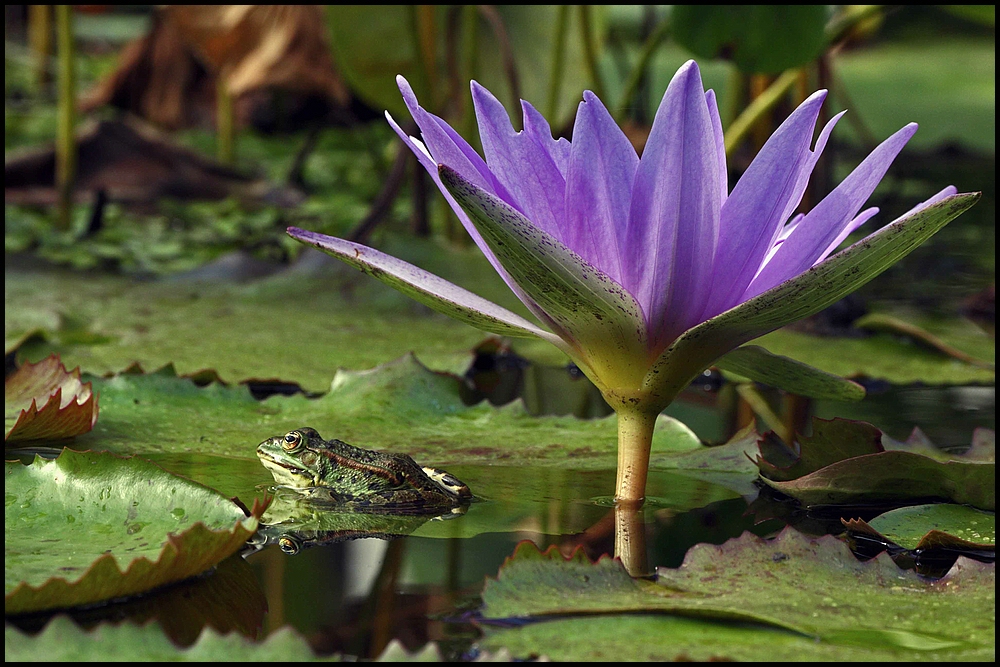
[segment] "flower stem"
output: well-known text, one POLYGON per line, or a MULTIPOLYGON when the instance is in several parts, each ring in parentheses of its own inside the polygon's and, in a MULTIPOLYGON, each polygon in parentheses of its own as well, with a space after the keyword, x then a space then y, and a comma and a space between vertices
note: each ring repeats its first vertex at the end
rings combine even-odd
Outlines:
POLYGON ((617 411, 619 440, 618 445, 618 464, 616 488, 616 503, 620 505, 629 505, 640 506, 644 500, 651 444, 657 414, 626 407, 622 407, 617 411))

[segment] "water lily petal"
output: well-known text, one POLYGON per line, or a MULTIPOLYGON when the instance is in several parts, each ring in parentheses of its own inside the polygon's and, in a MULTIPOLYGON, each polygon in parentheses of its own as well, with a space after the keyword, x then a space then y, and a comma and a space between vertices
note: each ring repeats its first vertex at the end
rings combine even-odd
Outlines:
POLYGON ((698 321, 711 286, 713 262, 719 231, 720 193, 716 138, 698 67, 692 60, 679 69, 670 83, 657 112, 636 174, 626 240, 630 261, 626 267, 625 285, 643 306, 650 327, 652 348, 656 349, 668 343, 698 321))
POLYGON ((774 354, 759 346, 751 345, 744 345, 733 350, 716 361, 715 365, 724 370, 738 374, 752 380, 788 391, 797 395, 819 399, 838 400, 861 400, 865 395, 865 390, 861 385, 836 375, 831 374, 798 361, 781 355, 774 354))
POLYGON ((706 93, 706 101, 711 119, 719 164, 720 188, 720 201, 723 205, 727 199, 729 194, 728 187, 728 171, 723 127, 714 90, 708 90, 706 93))
POLYGON ((902 217, 803 273, 689 330, 664 352, 652 366, 644 386, 656 400, 668 402, 700 372, 729 350, 778 328, 816 313, 870 281, 917 247, 953 219, 973 205, 980 197, 980 193, 965 193, 951 196, 902 217))
MULTIPOLYGON (((400 87, 404 94, 404 99, 416 119, 420 118, 427 130, 425 138, 430 137, 435 151, 446 159, 451 159, 463 167, 462 171, 473 182, 480 180, 485 190, 493 192, 502 198, 509 197, 505 190, 494 178, 476 152, 442 120, 424 111, 416 103, 416 99, 405 80, 399 77, 400 87), (482 174, 482 170, 486 170, 488 176, 483 176, 482 180, 476 178, 476 173, 482 174)), ((493 267, 518 298, 534 312, 540 310, 508 274, 483 240, 479 232, 462 209, 442 184, 438 175, 437 162, 426 146, 403 131, 390 115, 386 113, 387 121, 403 142, 413 151, 421 165, 425 168, 468 233, 493 267)))
POLYGON ((808 213, 746 290, 741 300, 755 296, 804 271, 815 264, 822 254, 851 222, 885 174, 892 162, 912 135, 916 132, 917 126, 912 122, 885 140, 843 181, 808 213))
POLYGON ((532 138, 539 146, 546 150, 565 179, 569 161, 570 149, 570 142, 564 138, 553 139, 549 123, 530 103, 522 100, 522 109, 525 134, 532 138))
POLYGON ((287 230, 289 236, 346 262, 437 311, 484 331, 515 337, 538 337, 560 346, 560 339, 518 315, 494 303, 409 263, 369 247, 341 239, 292 227, 287 230))
POLYGON ((879 207, 872 207, 863 211, 851 221, 831 243, 827 249, 822 253, 819 259, 814 263, 818 263, 830 255, 853 232, 879 212, 879 207))
POLYGON ((785 120, 768 140, 736 185, 721 210, 719 245, 715 260, 716 268, 711 294, 705 303, 702 319, 713 316, 734 305, 758 272, 763 261, 776 242, 783 225, 799 203, 814 165, 836 120, 830 122, 819 139, 816 152, 810 150, 815 126, 826 92, 821 90, 809 97, 785 120))
POLYGON ((526 133, 515 131, 503 106, 490 92, 476 82, 472 82, 472 94, 485 156, 490 170, 512 196, 504 199, 541 229, 552 235, 557 235, 564 218, 563 207, 565 181, 551 154, 526 133))
POLYGON ((631 202, 631 190, 639 160, 634 148, 599 99, 589 91, 584 91, 584 101, 579 104, 575 122, 568 169, 565 199, 566 221, 559 237, 564 244, 573 249, 591 264, 598 267, 619 284, 623 282, 623 264, 632 260, 625 243, 625 227, 631 202))
MULTIPOLYGON (((421 131, 423 141, 433 159, 432 175, 436 175, 436 164, 441 163, 448 164, 470 181, 492 193, 502 197, 508 196, 501 187, 483 159, 469 144, 442 119, 426 111, 420 106, 412 89, 404 77, 397 75, 397 84, 411 115, 421 131)), ((405 142, 407 139, 386 111, 386 118, 405 142)))
POLYGON ((486 242, 510 274, 543 310, 546 323, 553 322, 553 330, 573 348, 571 355, 598 386, 637 386, 647 369, 646 334, 641 309, 629 293, 605 274, 535 225, 518 211, 498 198, 477 187, 443 164, 440 168, 441 180, 473 220, 486 242))

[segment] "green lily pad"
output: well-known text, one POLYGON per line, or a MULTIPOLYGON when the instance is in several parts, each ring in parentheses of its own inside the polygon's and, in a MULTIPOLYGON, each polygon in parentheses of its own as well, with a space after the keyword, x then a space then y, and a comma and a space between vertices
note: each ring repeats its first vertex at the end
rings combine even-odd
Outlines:
POLYGON ((87 604, 134 595, 200 574, 236 551, 254 531, 263 508, 255 507, 254 516, 247 518, 239 507, 217 492, 173 475, 140 458, 125 459, 109 454, 66 450, 55 460, 36 459, 29 465, 9 461, 5 467, 5 613, 12 614, 87 604))
MULTIPOLYGON (((187 379, 173 377, 168 371, 147 375, 122 375, 106 380, 93 380, 102 394, 104 409, 96 430, 76 444, 123 453, 201 453, 252 458, 261 440, 309 424, 327 438, 335 437, 358 446, 412 454, 420 463, 481 462, 512 464, 570 465, 576 469, 614 468, 617 443, 616 418, 582 420, 571 417, 532 417, 519 402, 498 409, 486 404, 466 406, 461 399, 462 383, 456 376, 430 371, 411 354, 368 371, 339 371, 328 394, 314 400, 301 395, 274 396, 258 403, 244 387, 230 388, 215 384, 200 389, 187 379)), ((654 459, 702 447, 697 438, 683 423, 661 416, 653 445, 654 459)))
POLYGON ((938 499, 988 510, 995 509, 995 463, 962 457, 928 456, 926 447, 913 447, 913 452, 904 444, 896 444, 899 449, 887 451, 880 431, 869 424, 837 419, 830 421, 814 419, 812 437, 801 437, 792 450, 771 435, 760 439, 760 455, 755 458, 764 483, 808 506, 864 502, 891 502, 938 499))
POLYGON ((46 439, 66 439, 89 431, 97 420, 98 404, 90 383, 81 383, 80 368, 68 373, 57 356, 53 355, 38 363, 24 365, 5 379, 5 443, 46 439))
POLYGON ((949 535, 970 545, 983 546, 995 546, 995 515, 961 505, 943 504, 931 504, 901 508, 884 513, 869 522, 870 526, 887 538, 907 549, 919 549, 927 546, 927 535, 931 530, 949 535))
POLYGON ((744 623, 731 623, 666 615, 629 614, 559 619, 509 629, 485 627, 486 636, 476 644, 484 651, 505 650, 519 659, 543 657, 556 661, 758 661, 776 662, 795 661, 859 661, 924 660, 938 656, 963 660, 992 660, 994 649, 986 647, 970 649, 955 641, 908 633, 873 630, 869 636, 858 635, 854 644, 823 641, 780 629, 744 623))
MULTIPOLYGON (((843 338, 811 335, 785 327, 753 341, 773 353, 809 361, 810 365, 837 376, 849 378, 866 378, 879 379, 902 385, 917 383, 940 385, 990 384, 995 383, 995 370, 971 363, 961 362, 931 347, 912 344, 911 338, 903 338, 887 333, 860 338, 843 338)), ((987 364, 995 363, 995 347, 993 339, 971 322, 958 320, 937 325, 933 333, 941 342, 987 364)))
POLYGON ((236 633, 221 635, 209 627, 204 630, 196 643, 187 649, 173 644, 157 623, 140 626, 125 623, 120 625, 102 624, 89 632, 81 629, 66 616, 57 616, 36 636, 28 636, 8 624, 5 629, 5 660, 10 661, 185 661, 214 662, 227 661, 339 661, 339 655, 324 659, 317 658, 304 639, 291 628, 286 627, 272 633, 266 640, 256 643, 236 633))
POLYGON ((771 541, 747 533, 720 546, 700 544, 690 549, 679 569, 658 568, 656 583, 631 579, 618 561, 605 558, 593 564, 579 553, 568 560, 552 548, 543 554, 530 543, 523 543, 502 567, 496 580, 488 580, 483 592, 484 616, 489 619, 651 612, 678 614, 716 621, 729 620, 768 624, 837 645, 855 646, 888 641, 891 646, 923 647, 980 653, 994 648, 995 567, 961 558, 945 577, 933 582, 900 569, 884 554, 865 563, 856 559, 844 543, 828 535, 814 540, 788 528, 771 541))

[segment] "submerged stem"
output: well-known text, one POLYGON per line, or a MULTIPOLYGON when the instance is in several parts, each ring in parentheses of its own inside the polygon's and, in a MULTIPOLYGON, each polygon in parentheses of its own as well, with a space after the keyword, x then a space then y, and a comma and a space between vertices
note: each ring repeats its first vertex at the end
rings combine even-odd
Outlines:
POLYGON ((616 503, 620 505, 629 505, 640 506, 644 500, 651 444, 657 413, 626 407, 622 407, 617 410, 618 420, 618 465, 616 487, 616 503))

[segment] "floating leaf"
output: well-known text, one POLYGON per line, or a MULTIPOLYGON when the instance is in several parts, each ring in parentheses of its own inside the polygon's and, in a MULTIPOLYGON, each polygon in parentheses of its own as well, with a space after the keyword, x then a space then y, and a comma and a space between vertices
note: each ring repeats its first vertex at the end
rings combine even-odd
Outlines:
POLYGON ((55 461, 36 458, 33 464, 7 463, 5 467, 5 612, 9 614, 82 605, 137 594, 199 574, 236 551, 256 529, 262 507, 255 506, 252 517, 247 518, 239 507, 217 492, 171 474, 139 458, 124 459, 110 454, 65 450, 55 461))
POLYGON ((722 545, 699 544, 689 550, 682 565, 676 569, 658 568, 656 583, 631 579, 618 561, 603 559, 594 564, 579 555, 567 559, 553 549, 541 554, 533 546, 521 545, 502 567, 496 580, 488 580, 483 592, 484 614, 487 619, 578 614, 602 614, 652 612, 692 615, 702 619, 750 621, 813 636, 831 644, 851 646, 872 644, 909 649, 947 649, 952 654, 989 652, 994 646, 995 567, 962 558, 943 579, 933 582, 898 568, 886 554, 866 562, 858 561, 843 542, 829 536, 814 540, 788 528, 771 541, 747 533, 722 545))
POLYGON ((885 540, 908 550, 920 550, 945 547, 990 550, 995 549, 995 514, 980 511, 963 505, 945 504, 927 504, 901 508, 884 513, 869 522, 855 520, 844 522, 849 531, 866 527, 885 540))
POLYGON ((235 633, 221 635, 208 627, 202 632, 197 642, 189 648, 181 648, 172 643, 157 624, 153 623, 141 627, 126 623, 121 625, 103 624, 89 632, 81 629, 66 616, 56 616, 39 635, 31 636, 22 633, 9 624, 5 627, 5 657, 7 661, 177 661, 221 662, 236 661, 292 661, 339 660, 338 656, 323 659, 317 658, 304 639, 290 627, 281 628, 258 644, 235 633))
POLYGON ((537 656, 556 661, 605 661, 618 663, 636 661, 728 661, 732 660, 766 662, 836 661, 888 661, 933 659, 942 654, 949 659, 973 660, 993 660, 993 647, 961 648, 956 642, 912 633, 873 630, 868 637, 859 633, 853 642, 834 643, 775 628, 747 623, 733 623, 661 614, 623 614, 576 617, 533 623, 511 629, 484 627, 486 636, 476 644, 480 650, 493 651, 505 650, 518 659, 531 659, 537 656))
POLYGON ((907 337, 929 348, 937 351, 944 355, 981 368, 995 371, 995 363, 979 359, 950 345, 940 338, 915 324, 883 313, 873 313, 861 317, 852 324, 855 328, 874 331, 884 331, 907 337))
POLYGON ((762 481, 778 491, 795 498, 807 506, 839 504, 851 502, 892 502, 939 499, 989 510, 995 509, 995 464, 959 458, 929 457, 926 452, 906 451, 904 444, 894 451, 886 451, 881 432, 869 424, 837 419, 829 421, 814 419, 812 437, 800 437, 793 448, 789 448, 772 436, 764 436, 760 441, 760 454, 755 461, 760 469, 762 481))
POLYGON ((53 355, 35 364, 26 363, 5 380, 5 442, 37 440, 58 440, 73 437, 91 430, 98 417, 98 403, 90 383, 81 383, 80 368, 68 373, 57 355, 53 355))
MULTIPOLYGON (((101 390, 104 413, 95 431, 77 444, 103 448, 120 453, 198 453, 255 458, 255 448, 262 440, 306 425, 314 427, 326 438, 338 438, 356 446, 410 454, 422 464, 489 462, 493 464, 573 466, 577 469, 614 468, 617 441, 615 417, 587 420, 565 417, 532 417, 519 402, 497 409, 485 403, 468 407, 462 400, 463 381, 455 375, 430 371, 413 354, 365 371, 337 371, 328 394, 313 400, 302 395, 276 396, 256 402, 244 386, 232 388, 215 384, 201 388, 166 371, 148 375, 125 375, 93 381, 101 390), (184 414, 199 414, 198 420, 177 418, 184 414)), ((653 445, 654 460, 703 447, 688 427, 669 417, 661 417, 653 445)))

